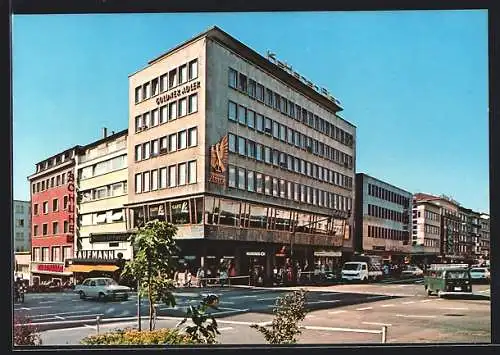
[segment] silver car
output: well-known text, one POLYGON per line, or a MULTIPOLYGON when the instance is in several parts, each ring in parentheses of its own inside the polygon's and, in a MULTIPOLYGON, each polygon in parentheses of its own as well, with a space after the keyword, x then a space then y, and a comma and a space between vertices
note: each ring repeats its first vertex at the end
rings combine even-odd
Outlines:
POLYGON ((114 280, 110 278, 90 278, 84 280, 82 284, 75 286, 74 292, 80 295, 80 299, 93 298, 97 299, 101 301, 108 300, 114 300, 118 298, 125 300, 127 300, 130 291, 129 287, 120 285, 114 280))

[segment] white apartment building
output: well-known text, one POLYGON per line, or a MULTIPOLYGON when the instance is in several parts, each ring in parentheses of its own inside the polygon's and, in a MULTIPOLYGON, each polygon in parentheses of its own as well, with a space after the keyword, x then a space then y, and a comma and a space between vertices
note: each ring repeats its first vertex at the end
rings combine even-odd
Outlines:
POLYGON ((13 220, 14 252, 22 252, 31 251, 31 212, 30 201, 26 201, 14 200, 13 203, 13 220))
POLYGON ((412 241, 412 253, 415 254, 421 253, 436 256, 440 255, 441 241, 441 222, 440 207, 431 202, 425 201, 414 201, 413 210, 412 241))

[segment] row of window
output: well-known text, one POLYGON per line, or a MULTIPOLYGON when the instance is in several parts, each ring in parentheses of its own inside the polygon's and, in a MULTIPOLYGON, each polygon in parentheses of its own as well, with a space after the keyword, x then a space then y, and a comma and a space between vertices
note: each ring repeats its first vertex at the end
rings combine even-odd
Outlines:
POLYGON ((281 198, 314 205, 344 211, 350 211, 352 207, 352 200, 350 198, 332 193, 309 186, 296 183, 243 168, 229 165, 228 180, 228 186, 234 188, 281 198))
POLYGON ((440 235, 440 227, 437 227, 432 225, 426 224, 424 224, 424 233, 429 234, 440 235))
POLYGON ((48 189, 65 185, 67 172, 65 172, 38 182, 32 184, 32 192, 33 194, 48 190, 48 189))
POLYGON ((198 76, 198 62, 196 58, 194 60, 175 68, 158 77, 146 82, 143 84, 135 88, 135 104, 148 99, 168 90, 172 89, 189 81, 196 79, 198 76))
POLYGON ((120 196, 127 194, 127 181, 123 181, 121 182, 115 183, 83 191, 79 192, 80 201, 83 203, 102 199, 104 198, 120 196))
POLYGON ((32 251, 33 253, 33 261, 45 261, 60 262, 72 258, 72 251, 71 253, 72 247, 67 246, 62 247, 62 259, 61 256, 61 246, 52 246, 51 248, 47 247, 34 247, 32 251))
POLYGON ((324 167, 296 157, 290 154, 285 153, 245 138, 228 133, 229 151, 233 153, 237 153, 243 156, 273 165, 277 167, 310 177, 318 180, 348 189, 352 189, 353 179, 349 177, 324 167))
MULTIPOLYGON (((51 225, 52 227, 51 232, 53 233, 49 233, 49 224, 47 223, 43 223, 42 225, 41 236, 45 236, 50 235, 52 236, 60 234, 61 232, 58 221, 54 221, 51 225)), ((39 236, 40 234, 39 225, 35 224, 33 226, 33 236, 39 236)), ((68 233, 69 231, 69 222, 64 220, 63 225, 63 229, 62 233, 68 233)))
MULTIPOLYGON (((42 212, 43 214, 47 214, 50 212, 58 212, 59 210, 59 199, 55 197, 52 201, 52 209, 53 210, 49 211, 49 202, 45 200, 42 204, 42 212)), ((67 195, 63 197, 63 210, 67 210, 68 208, 69 198, 67 195)), ((39 205, 40 204, 36 203, 33 206, 33 212, 34 216, 40 215, 39 214, 39 205)))
POLYGON ((368 215, 373 217, 385 219, 403 223, 408 223, 408 218, 403 213, 382 207, 376 205, 368 204, 368 215))
POLYGON ((393 240, 402 241, 408 240, 408 232, 400 230, 392 229, 376 226, 368 225, 368 237, 373 238, 377 238, 393 240))
POLYGON ((171 188, 188 184, 193 184, 197 182, 197 164, 196 160, 184 162, 157 169, 135 174, 135 193, 137 194, 167 188, 171 188))
POLYGON ((239 91, 275 110, 291 118, 308 126, 313 129, 334 139, 347 146, 352 147, 354 142, 352 135, 336 126, 324 119, 303 108, 284 97, 252 79, 247 78, 247 76, 229 67, 229 81, 228 83, 230 87, 239 91))
POLYGON ((203 223, 203 198, 191 198, 191 199, 155 204, 148 206, 134 208, 131 210, 132 214, 131 220, 133 223, 128 227, 133 228, 144 225, 145 221, 156 220, 165 221, 174 224, 199 224, 203 223))
MULTIPOLYGON (((439 221, 440 221, 440 214, 431 211, 425 210, 424 211, 424 217, 426 220, 439 221)), ((421 216, 421 211, 418 211, 418 213, 415 209, 413 212, 413 218, 420 218, 421 216)))
POLYGON ((177 132, 154 140, 140 144, 135 146, 135 161, 139 161, 148 159, 162 154, 171 153, 191 147, 195 147, 197 144, 197 126, 177 132))
POLYGON ((83 214, 79 215, 79 224, 82 226, 87 226, 103 224, 116 223, 124 221, 124 214, 122 209, 113 209, 115 210, 102 211, 94 213, 83 214))
POLYGON ((120 156, 119 156, 79 169, 78 174, 78 179, 86 179, 101 175, 118 170, 122 169, 127 168, 127 155, 125 154, 120 156))
POLYGON ((424 245, 425 247, 440 248, 440 241, 435 239, 424 238, 424 245))
POLYGON ((147 129, 153 127, 172 121, 190 114, 196 113, 198 110, 198 94, 194 94, 171 102, 160 107, 144 113, 135 117, 135 131, 136 133, 147 129))
POLYGON ((397 193, 372 184, 368 184, 368 194, 375 197, 391 202, 401 205, 406 208, 409 208, 410 198, 409 198, 397 193))
POLYGON ((250 129, 254 129, 258 132, 271 136, 276 139, 289 144, 336 163, 351 169, 353 168, 353 157, 330 146, 300 132, 292 129, 270 118, 231 101, 228 102, 228 120, 248 126, 250 129))

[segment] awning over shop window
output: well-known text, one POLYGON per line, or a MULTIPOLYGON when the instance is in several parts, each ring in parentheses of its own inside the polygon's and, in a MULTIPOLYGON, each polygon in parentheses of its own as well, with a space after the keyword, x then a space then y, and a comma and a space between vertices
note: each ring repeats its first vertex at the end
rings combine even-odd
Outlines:
POLYGON ((68 271, 79 273, 88 273, 94 271, 98 271, 113 272, 119 269, 118 266, 114 265, 72 265, 68 267, 68 271))

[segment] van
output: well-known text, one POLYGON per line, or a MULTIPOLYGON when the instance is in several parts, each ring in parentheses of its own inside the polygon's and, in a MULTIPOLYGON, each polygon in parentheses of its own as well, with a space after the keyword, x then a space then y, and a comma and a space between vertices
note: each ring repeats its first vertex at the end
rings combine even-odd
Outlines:
POLYGON ((469 270, 465 268, 456 268, 436 267, 428 270, 424 277, 424 287, 428 296, 435 294, 439 297, 442 297, 448 295, 472 295, 472 291, 471 278, 469 270))
POLYGON ((341 273, 341 279, 344 281, 357 281, 366 282, 378 280, 382 278, 382 270, 376 265, 372 265, 366 262, 357 262, 346 262, 343 267, 341 273))

